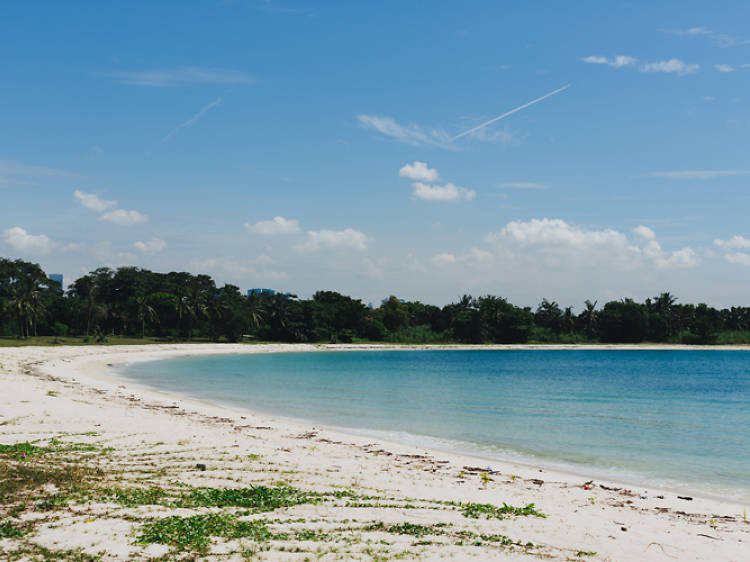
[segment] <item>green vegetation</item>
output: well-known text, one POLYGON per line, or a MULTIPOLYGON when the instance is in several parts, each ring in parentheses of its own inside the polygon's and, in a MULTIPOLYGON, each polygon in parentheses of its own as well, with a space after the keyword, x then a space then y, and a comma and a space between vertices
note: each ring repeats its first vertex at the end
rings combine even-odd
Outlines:
MULTIPOLYGON (((35 543, 43 527, 54 528, 73 517, 73 523, 90 522, 97 516, 132 524, 128 540, 134 545, 162 544, 171 548, 162 559, 198 559, 212 554, 217 543, 238 541, 222 551, 249 557, 266 550, 299 553, 314 558, 329 554, 375 560, 409 558, 419 555, 409 548, 448 544, 454 547, 504 549, 536 555, 548 550, 498 534, 481 534, 464 527, 461 516, 495 518, 526 515, 543 516, 532 504, 520 507, 372 495, 352 489, 313 491, 280 484, 243 487, 194 487, 171 477, 169 468, 157 467, 134 471, 132 451, 121 454, 97 444, 74 442, 69 435, 30 442, 0 445, 0 538, 9 540, 2 555, 9 560, 99 560, 104 553, 95 551, 95 542, 88 549, 53 550, 35 543), (383 511, 383 515, 421 509, 418 522, 357 521, 348 510, 363 505, 383 511), (303 504, 317 504, 327 502, 334 508, 326 517, 308 518, 287 509, 303 504), (424 522, 436 509, 455 513, 454 522, 424 522)), ((276 469, 249 460, 236 470, 246 477, 249 471, 260 474, 276 469)), ((85 432, 86 437, 98 437, 97 432, 85 432)), ((143 466, 153 465, 143 459, 143 466)))
POLYGON ((466 503, 461 505, 462 514, 466 517, 471 518, 503 519, 507 516, 532 516, 544 518, 547 516, 537 510, 532 502, 524 507, 516 507, 504 503, 502 507, 499 507, 489 504, 466 503))
POLYGON ((719 310, 703 304, 680 304, 668 291, 642 303, 627 299, 607 302, 599 309, 596 302, 585 301, 579 313, 544 298, 536 309, 515 306, 503 298, 487 295, 476 298, 466 295, 442 308, 416 301, 407 303, 391 295, 376 308, 369 308, 360 301, 332 291, 318 291, 308 301, 289 294, 244 294, 234 285, 217 286, 211 277, 183 272, 158 273, 134 267, 100 268, 74 281, 66 292, 46 275, 37 264, 0 258, 0 345, 119 344, 183 341, 225 341, 348 342, 375 341, 409 344, 434 343, 618 343, 661 342, 695 344, 750 344, 750 307, 735 307, 719 310))
POLYGON ((152 519, 143 525, 136 541, 141 544, 157 543, 173 546, 180 550, 192 550, 205 553, 212 537, 221 537, 229 539, 249 538, 257 542, 262 542, 275 538, 286 538, 286 535, 274 535, 262 521, 241 521, 235 516, 231 514, 203 514, 186 517, 172 516, 152 519))

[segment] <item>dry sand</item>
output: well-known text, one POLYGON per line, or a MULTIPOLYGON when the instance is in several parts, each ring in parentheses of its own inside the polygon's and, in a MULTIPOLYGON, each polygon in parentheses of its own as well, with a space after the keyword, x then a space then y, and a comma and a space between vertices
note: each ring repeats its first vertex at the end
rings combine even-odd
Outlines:
MULTIPOLYGON (((299 345, 185 345, 0 348, 0 445, 32 441, 43 447, 57 436, 66 471, 74 464, 99 469, 94 478, 82 476, 80 490, 66 499, 52 484, 29 492, 25 507, 12 497, 0 498, 0 523, 26 531, 22 537, 0 538, 0 559, 70 559, 87 554, 108 559, 185 558, 289 560, 488 559, 624 560, 750 560, 750 530, 744 506, 703 498, 679 499, 674 491, 659 491, 544 470, 538 467, 492 461, 388 443, 317 428, 311 424, 225 408, 140 387, 118 379, 112 367, 126 362, 202 354, 314 351, 331 347, 299 345), (149 524, 168 516, 190 517, 229 514, 233 523, 255 521, 274 536, 210 532, 206 548, 139 542, 149 524), (249 488, 253 486, 287 486, 321 495, 316 502, 305 502, 268 511, 234 505, 175 505, 174 498, 196 488, 249 488), (532 503, 546 516, 506 515, 500 520, 484 509, 474 518, 465 515, 466 503, 523 506, 532 503), (166 490, 169 498, 150 502, 112 495, 112 489, 166 490)), ((6 461, 10 469, 55 462, 55 452, 6 461)), ((334 346, 340 350, 363 346, 334 346)))

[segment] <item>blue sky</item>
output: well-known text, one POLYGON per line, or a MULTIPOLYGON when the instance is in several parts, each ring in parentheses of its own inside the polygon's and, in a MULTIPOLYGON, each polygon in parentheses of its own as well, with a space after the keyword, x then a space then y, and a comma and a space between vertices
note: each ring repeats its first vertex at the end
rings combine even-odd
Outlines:
POLYGON ((317 289, 334 289, 375 303, 388 294, 444 305, 464 293, 500 295, 531 306, 545 297, 579 307, 583 299, 644 298, 668 289, 684 301, 704 301, 715 305, 749 304, 750 238, 747 217, 750 200, 750 5, 746 2, 585 2, 361 3, 234 0, 219 2, 7 2, 0 4, 0 255, 32 260, 70 280, 100 265, 204 272, 243 288, 267 286, 309 297, 317 289), (454 137, 568 84, 564 90, 460 138, 454 137))

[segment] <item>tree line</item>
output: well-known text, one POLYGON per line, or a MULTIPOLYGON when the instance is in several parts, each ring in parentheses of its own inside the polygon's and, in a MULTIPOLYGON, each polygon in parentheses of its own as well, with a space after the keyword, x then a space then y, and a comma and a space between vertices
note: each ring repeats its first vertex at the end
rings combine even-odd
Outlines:
POLYGON ((463 296, 455 302, 442 307, 390 297, 375 308, 335 291, 318 291, 308 300, 289 294, 243 294, 238 287, 227 283, 219 288, 210 276, 181 272, 159 273, 135 267, 99 268, 75 280, 65 292, 58 282, 50 280, 38 264, 0 258, 0 335, 27 338, 33 336, 81 336, 87 341, 104 341, 113 335, 180 341, 198 338, 214 341, 252 339, 263 341, 304 342, 331 342, 376 341, 400 343, 621 343, 662 342, 695 344, 750 343, 750 307, 717 309, 704 304, 681 304, 669 291, 639 303, 631 299, 613 300, 598 307, 597 301, 585 301, 580 312, 544 298, 536 308, 518 307, 500 296, 463 296))

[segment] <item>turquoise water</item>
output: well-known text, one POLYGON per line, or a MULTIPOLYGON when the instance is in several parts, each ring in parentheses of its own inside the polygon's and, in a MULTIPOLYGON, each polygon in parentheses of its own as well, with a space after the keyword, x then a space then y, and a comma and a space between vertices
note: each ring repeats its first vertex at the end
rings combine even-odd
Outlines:
POLYGON ((750 351, 714 351, 506 350, 428 351, 319 352, 195 357, 135 364, 124 370, 127 377, 154 387, 237 407, 314 421, 327 426, 352 428, 381 438, 480 455, 486 458, 523 460, 551 468, 566 468, 584 474, 711 494, 742 501, 750 500, 750 351))

